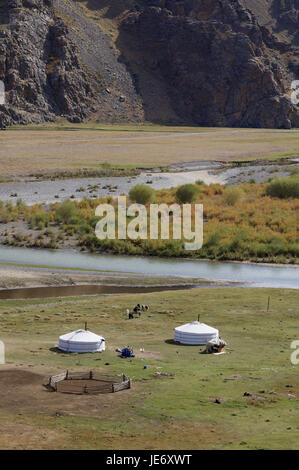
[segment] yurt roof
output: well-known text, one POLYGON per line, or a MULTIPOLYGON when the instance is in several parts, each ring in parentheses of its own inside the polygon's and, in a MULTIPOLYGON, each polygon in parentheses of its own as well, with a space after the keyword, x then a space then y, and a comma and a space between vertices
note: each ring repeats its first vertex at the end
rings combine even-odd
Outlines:
POLYGON ((61 336, 60 335, 60 340, 65 341, 75 342, 86 343, 91 343, 98 342, 104 339, 104 338, 91 332, 87 330, 84 330, 80 329, 75 331, 74 331, 61 336))
POLYGON ((214 334, 218 333, 218 330, 205 324, 198 321, 195 321, 191 322, 175 328, 176 331, 185 332, 183 333, 202 334, 214 334))

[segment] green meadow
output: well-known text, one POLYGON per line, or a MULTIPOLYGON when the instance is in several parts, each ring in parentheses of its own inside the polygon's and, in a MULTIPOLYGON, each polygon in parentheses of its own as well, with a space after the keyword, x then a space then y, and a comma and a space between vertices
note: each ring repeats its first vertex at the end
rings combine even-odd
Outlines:
POLYGON ((230 288, 205 288, 198 289, 137 295, 107 295, 71 298, 6 301, 0 301, 0 338, 6 345, 6 364, 0 367, 0 383, 10 392, 3 395, 0 406, 0 418, 4 432, 0 436, 0 448, 118 449, 296 449, 299 445, 298 399, 299 395, 299 366, 291 363, 291 342, 299 338, 298 320, 299 306, 299 291, 278 289, 230 288), (72 371, 93 369, 105 373, 124 373, 132 379, 132 389, 112 394, 93 396, 78 396, 48 392, 42 385, 50 375, 67 369, 72 371), (221 335, 228 343, 226 355, 203 355, 204 347, 178 345, 173 342, 173 330, 177 326, 196 319, 199 313, 201 321, 219 329, 221 335), (87 320, 89 330, 106 337, 107 348, 104 353, 82 355, 62 353, 56 349, 59 335, 83 327, 87 320), (150 310, 134 320, 127 320, 125 313, 126 308, 131 308, 137 303, 149 304, 150 310), (17 376, 12 385, 4 377, 10 371, 37 374, 32 383, 18 382, 17 376), (115 350, 128 345, 133 346, 136 357, 131 359, 121 359, 115 350), (163 372, 171 375, 159 376, 156 372, 163 372), (17 433, 19 438, 7 438, 17 433), (268 296, 271 304, 267 312, 268 296))

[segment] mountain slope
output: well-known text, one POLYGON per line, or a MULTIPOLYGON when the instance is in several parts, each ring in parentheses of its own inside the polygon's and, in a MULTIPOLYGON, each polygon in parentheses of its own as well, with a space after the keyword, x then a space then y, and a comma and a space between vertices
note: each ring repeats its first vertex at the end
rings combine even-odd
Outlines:
POLYGON ((298 71, 297 26, 298 0, 284 0, 284 10, 278 0, 160 0, 0 0, 0 79, 4 81, 6 89, 6 105, 0 106, 0 124, 53 121, 63 116, 73 122, 89 119, 111 122, 122 121, 141 122, 145 120, 166 123, 184 123, 201 125, 288 128, 299 125, 298 110, 290 101, 290 86, 298 71))

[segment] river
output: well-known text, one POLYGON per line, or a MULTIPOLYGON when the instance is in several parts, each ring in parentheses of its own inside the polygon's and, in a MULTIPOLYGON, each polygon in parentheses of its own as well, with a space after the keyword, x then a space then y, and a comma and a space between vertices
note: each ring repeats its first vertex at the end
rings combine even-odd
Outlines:
POLYGON ((220 280, 248 283, 252 287, 266 287, 299 289, 299 266, 281 266, 226 262, 218 262, 198 260, 171 259, 152 257, 140 257, 82 253, 74 251, 50 250, 8 247, 0 245, 0 262, 7 263, 53 267, 86 269, 104 271, 140 273, 158 275, 202 278, 215 281, 220 280))

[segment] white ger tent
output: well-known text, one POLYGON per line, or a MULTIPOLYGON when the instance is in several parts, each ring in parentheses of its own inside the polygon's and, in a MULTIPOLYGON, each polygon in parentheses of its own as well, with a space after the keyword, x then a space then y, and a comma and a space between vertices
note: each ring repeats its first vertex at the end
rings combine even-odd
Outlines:
POLYGON ((194 321, 175 328, 174 340, 182 344, 191 345, 205 345, 210 341, 214 339, 218 340, 219 336, 219 332, 218 330, 198 321, 194 321))
POLYGON ((105 350, 105 339, 87 330, 80 329, 70 333, 60 336, 59 341, 59 349, 68 352, 87 353, 100 352, 105 350))

